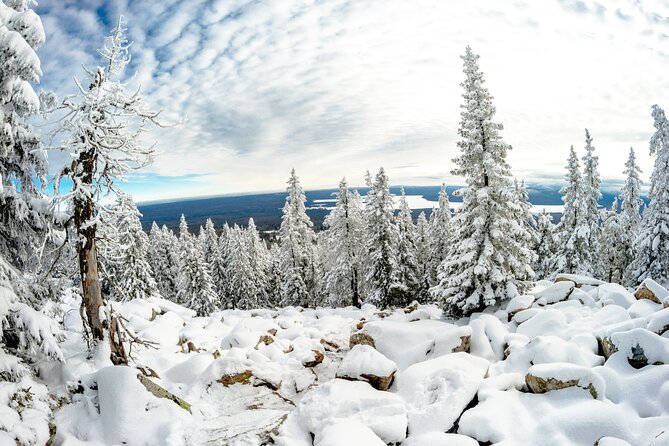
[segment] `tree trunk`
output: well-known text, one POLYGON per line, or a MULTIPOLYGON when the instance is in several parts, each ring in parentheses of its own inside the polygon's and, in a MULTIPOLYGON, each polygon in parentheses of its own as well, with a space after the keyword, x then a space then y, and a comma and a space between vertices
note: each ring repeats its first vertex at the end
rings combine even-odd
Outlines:
MULTIPOLYGON (((98 268, 96 245, 96 225, 91 223, 94 216, 94 204, 91 196, 85 196, 74 199, 74 217, 78 237, 77 247, 82 285, 82 296, 88 323, 94 341, 104 341, 104 329, 103 322, 100 317, 100 309, 103 305, 98 268)), ((93 174, 95 167, 95 159, 92 150, 82 154, 78 163, 83 172, 82 179, 82 184, 89 186, 89 191, 92 183, 93 174)))

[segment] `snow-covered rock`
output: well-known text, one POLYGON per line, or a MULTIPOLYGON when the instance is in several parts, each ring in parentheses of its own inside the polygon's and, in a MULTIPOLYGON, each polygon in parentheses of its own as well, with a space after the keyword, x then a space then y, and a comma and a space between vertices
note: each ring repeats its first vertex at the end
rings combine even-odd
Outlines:
POLYGON ((448 431, 459 416, 474 397, 487 371, 489 363, 487 360, 461 352, 446 355, 415 364, 400 373, 397 380, 397 392, 406 402, 409 412, 409 431, 411 435, 432 431, 448 431))
POLYGON ((370 428, 361 423, 350 419, 340 421, 324 427, 320 433, 315 437, 314 446, 384 446, 387 444, 379 438, 370 428))
POLYGON ((397 370, 396 364, 387 358, 373 347, 366 345, 355 345, 342 360, 337 370, 336 377, 345 379, 367 381, 375 388, 379 390, 387 390, 391 385, 397 370))
POLYGON ((604 380, 589 368, 567 363, 550 363, 534 365, 529 369, 525 379, 528 388, 534 393, 542 393, 574 387, 578 387, 587 390, 593 398, 598 399, 604 398, 605 392, 605 385, 604 380))
POLYGON ((598 286, 604 284, 605 282, 595 278, 583 275, 561 273, 556 275, 555 282, 568 281, 572 281, 578 288, 584 285, 593 286, 598 286))
POLYGON ((575 288, 576 284, 570 280, 566 280, 562 281, 559 281, 548 287, 540 291, 535 292, 534 294, 537 304, 543 306, 566 300, 575 288))
POLYGON ((648 299, 658 304, 669 305, 669 290, 668 290, 650 278, 646 278, 639 286, 634 293, 635 299, 648 299))
POLYGON ((634 295, 621 285, 612 283, 601 284, 597 289, 598 297, 599 302, 603 305, 617 305, 627 309, 636 302, 634 295))

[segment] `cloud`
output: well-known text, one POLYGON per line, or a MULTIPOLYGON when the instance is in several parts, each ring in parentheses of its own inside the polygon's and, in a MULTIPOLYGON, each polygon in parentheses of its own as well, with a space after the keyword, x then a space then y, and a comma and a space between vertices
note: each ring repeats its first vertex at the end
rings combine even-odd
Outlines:
POLYGON ((165 110, 165 118, 173 122, 186 118, 184 126, 155 130, 148 138, 157 140, 161 155, 147 171, 173 190, 175 196, 281 189, 291 167, 295 167, 307 188, 334 186, 344 174, 353 183, 361 183, 365 170, 386 166, 392 179, 407 184, 462 183, 448 174, 455 156, 462 76, 460 55, 467 43, 477 51, 498 111, 496 119, 505 125, 504 138, 514 147, 509 156, 515 174, 535 181, 561 179, 569 144, 582 148, 583 128, 588 127, 594 135, 604 177, 620 179, 628 147, 636 146, 647 175, 651 171, 646 146, 651 132, 650 104, 669 104, 669 92, 665 87, 669 59, 658 36, 664 35, 669 14, 661 2, 565 0, 558 2, 449 2, 385 0, 284 0, 277 2, 234 0, 75 0, 41 0, 38 8, 49 39, 40 53, 44 73, 43 86, 64 95, 73 92, 72 75, 81 76, 80 64, 96 65, 96 52, 120 12, 126 16, 132 45, 131 84, 141 86, 150 103, 165 110), (200 174, 197 190, 169 178, 200 174))

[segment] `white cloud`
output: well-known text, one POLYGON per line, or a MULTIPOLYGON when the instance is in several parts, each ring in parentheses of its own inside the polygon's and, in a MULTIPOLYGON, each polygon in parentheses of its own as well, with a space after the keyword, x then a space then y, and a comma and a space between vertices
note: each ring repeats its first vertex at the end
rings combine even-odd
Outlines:
POLYGON ((81 75, 79 63, 93 64, 95 51, 119 11, 126 15, 133 45, 135 82, 141 83, 150 101, 175 120, 184 115, 189 120, 185 126, 153 132, 162 154, 148 171, 162 175, 208 174, 199 195, 282 188, 291 166, 296 168, 306 187, 334 186, 344 174, 354 183, 361 183, 364 170, 386 166, 394 183, 431 184, 460 181, 449 177, 456 146, 462 74, 459 56, 468 42, 481 56, 481 63, 498 110, 497 119, 505 125, 504 138, 515 147, 509 156, 515 174, 533 180, 561 178, 569 146, 582 147, 585 126, 593 133, 604 178, 620 179, 629 146, 636 147, 646 175, 652 170, 646 147, 652 130, 649 107, 656 102, 669 108, 667 33, 669 10, 665 3, 620 1, 498 2, 449 2, 385 0, 283 0, 279 2, 146 0, 140 1, 42 0, 40 9, 49 41, 41 53, 45 85, 63 94, 73 91, 72 74, 81 75))

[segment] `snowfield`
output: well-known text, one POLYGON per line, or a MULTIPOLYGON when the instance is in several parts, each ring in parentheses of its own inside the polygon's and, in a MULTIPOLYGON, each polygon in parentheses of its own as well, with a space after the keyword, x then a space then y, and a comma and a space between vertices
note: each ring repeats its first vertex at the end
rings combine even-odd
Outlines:
POLYGON ((417 304, 405 309, 381 312, 372 306, 338 308, 225 311, 198 318, 192 311, 160 298, 114 304, 125 319, 125 326, 152 345, 132 347, 136 367, 110 366, 108 350, 100 349, 90 359, 81 336, 80 299, 74 294, 66 295, 62 307, 67 338, 61 345, 67 361, 41 371, 61 407, 55 412, 56 444, 70 445, 93 444, 257 445, 272 443, 289 446, 416 445, 669 445, 669 310, 663 288, 653 283, 649 288, 664 300, 638 299, 622 287, 572 276, 556 283, 541 280, 530 294, 462 320, 444 320, 438 306, 417 304))

